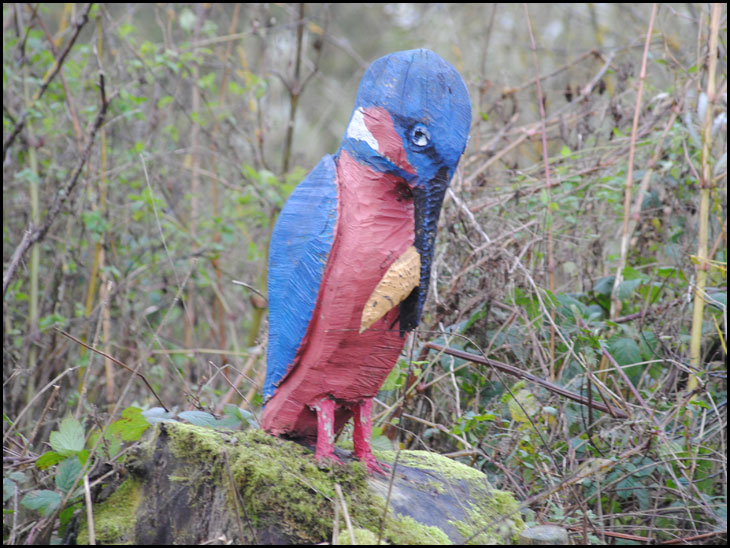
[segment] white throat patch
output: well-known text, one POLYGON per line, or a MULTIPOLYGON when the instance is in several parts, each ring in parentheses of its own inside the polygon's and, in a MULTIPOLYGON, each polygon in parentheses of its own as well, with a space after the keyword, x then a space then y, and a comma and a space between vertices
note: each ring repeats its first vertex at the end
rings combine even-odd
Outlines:
POLYGON ((376 139, 368 129, 365 123, 364 118, 365 113, 362 107, 358 107, 353 114, 349 125, 347 129, 346 136, 349 138, 366 142, 374 151, 379 151, 379 145, 376 139))

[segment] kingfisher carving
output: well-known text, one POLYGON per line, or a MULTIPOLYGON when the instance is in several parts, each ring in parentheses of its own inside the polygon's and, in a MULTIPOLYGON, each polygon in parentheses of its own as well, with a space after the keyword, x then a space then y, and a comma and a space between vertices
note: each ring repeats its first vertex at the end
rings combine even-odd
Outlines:
POLYGON ((268 269, 269 333, 262 427, 272 434, 316 445, 316 457, 334 459, 334 438, 350 418, 354 416, 354 453, 371 471, 383 472, 370 449, 372 402, 403 348, 406 333, 417 327, 427 295, 438 220, 445 192, 466 147, 471 120, 471 106, 466 85, 456 69, 432 51, 419 49, 390 54, 372 63, 362 78, 349 124, 336 154, 324 156, 312 172, 298 185, 283 208, 272 233, 268 269))

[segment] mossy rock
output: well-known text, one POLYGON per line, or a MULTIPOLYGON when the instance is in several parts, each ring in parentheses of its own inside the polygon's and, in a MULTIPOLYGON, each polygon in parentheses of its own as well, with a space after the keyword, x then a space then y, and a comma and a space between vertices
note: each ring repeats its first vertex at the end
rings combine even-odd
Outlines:
MULTIPOLYGON (((491 490, 483 473, 438 455, 420 451, 401 451, 392 488, 388 477, 369 476, 359 462, 343 458, 345 465, 317 463, 310 450, 295 443, 274 438, 261 431, 228 432, 174 422, 157 425, 152 434, 126 462, 129 476, 109 498, 94 505, 95 536, 98 543, 167 544, 233 543, 242 544, 305 544, 332 542, 336 504, 340 506, 337 544, 351 544, 351 537, 334 485, 341 485, 356 544, 377 543, 382 531, 381 543, 402 544, 460 544, 466 540, 474 544, 512 544, 523 527, 515 499, 509 493, 491 490), (390 487, 389 512, 383 512, 390 487)), ((88 524, 82 520, 77 542, 88 543, 88 524)), ((392 465, 396 457, 394 452, 377 452, 377 458, 392 465)))

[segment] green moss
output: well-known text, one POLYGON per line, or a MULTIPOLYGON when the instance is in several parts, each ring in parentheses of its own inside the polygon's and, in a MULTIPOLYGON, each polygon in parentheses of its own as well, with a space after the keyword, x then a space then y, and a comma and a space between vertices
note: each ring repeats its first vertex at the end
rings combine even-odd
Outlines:
MULTIPOLYGON (((133 478, 127 478, 108 499, 101 503, 94 505, 94 525, 96 542, 106 544, 132 544, 134 538, 137 510, 142 499, 142 492, 139 482, 133 478)), ((82 516, 77 539, 77 545, 89 545, 88 522, 85 511, 82 516)))
MULTIPOLYGON (((279 530, 304 542, 319 542, 331 535, 334 513, 333 500, 335 496, 334 483, 340 483, 349 507, 357 507, 368 499, 364 470, 360 467, 319 465, 309 450, 297 444, 274 438, 259 430, 234 433, 228 433, 182 424, 168 426, 172 450, 177 458, 194 464, 205 464, 217 482, 227 481, 228 473, 225 468, 223 452, 227 454, 230 471, 237 488, 246 504, 246 513, 256 526, 275 525, 279 530)), ((197 481, 209 480, 206 478, 196 478, 197 481)))
MULTIPOLYGON (((519 505, 511 493, 492 489, 483 473, 439 454, 423 451, 401 451, 397 461, 401 465, 436 472, 439 479, 432 479, 423 485, 427 488, 440 494, 449 494, 451 490, 449 482, 465 482, 469 487, 470 501, 463 520, 450 520, 447 522, 454 526, 465 539, 472 538, 470 544, 503 544, 517 540, 519 533, 525 527, 519 512, 519 505)), ((376 452, 378 458, 391 463, 395 460, 395 452, 376 452)))
MULTIPOLYGON (((231 478, 245 506, 245 519, 261 531, 272 530, 296 543, 316 543, 331 540, 336 496, 334 486, 340 484, 359 545, 376 543, 383 517, 385 501, 368 486, 368 475, 361 463, 348 463, 343 466, 316 462, 311 451, 295 443, 271 437, 260 430, 253 429, 243 432, 226 432, 180 423, 168 423, 156 429, 151 440, 140 450, 138 460, 150 459, 159 442, 162 427, 167 438, 167 447, 174 456, 175 468, 168 471, 168 479, 179 485, 187 483, 191 493, 202 493, 211 488, 224 489, 231 508, 235 507, 231 478)), ((489 516, 503 515, 518 505, 510 495, 490 491, 481 472, 436 454, 420 451, 402 451, 398 464, 437 472, 422 487, 432 495, 451 493, 448 481, 468 484, 470 497, 474 502, 468 510, 468 523, 450 523, 467 538, 489 522, 489 516)), ((136 481, 128 480, 111 498, 95 507, 97 539, 107 542, 130 542, 134 537, 135 517, 143 493, 136 481)), ((381 543, 406 544, 452 544, 446 532, 435 526, 424 525, 412 518, 388 512, 381 543)), ((351 542, 340 512, 339 543, 351 542)), ((501 542, 495 531, 490 530, 478 537, 479 541, 501 542)), ((393 463, 395 452, 376 452, 379 459, 393 463)), ((517 513, 514 526, 521 530, 521 522, 517 513)), ((79 537, 79 542, 88 541, 87 535, 79 537)), ((198 499, 191 496, 192 505, 198 499)))
MULTIPOLYGON (((406 545, 449 545, 453 544, 446 534, 439 528, 422 524, 410 517, 389 513, 386 520, 381 544, 406 545)), ((352 527, 355 538, 355 544, 377 545, 385 500, 375 494, 371 500, 372 507, 362 514, 356 522, 363 527, 352 527)), ((350 545, 351 541, 345 522, 340 520, 338 545, 350 545)))
MULTIPOLYGON (((447 479, 485 482, 486 478, 484 474, 477 470, 456 461, 435 453, 426 451, 401 451, 398 459, 399 465, 402 465, 427 470, 434 470, 447 479)), ((391 464, 394 462, 396 453, 387 451, 375 451, 377 458, 382 460, 391 464)))
POLYGON ((483 497, 475 504, 471 504, 467 512, 468 520, 451 522, 470 544, 482 545, 487 544, 504 544, 517 541, 520 533, 525 527, 519 511, 519 506, 511 493, 503 491, 491 490, 488 497, 483 497))
POLYGON ((389 518, 386 524, 386 535, 393 544, 400 545, 449 545, 453 544, 446 534, 439 528, 422 524, 408 516, 397 515, 395 518, 389 518))
POLYGON ((354 544, 352 544, 350 534, 349 536, 349 531, 340 529, 336 545, 378 545, 378 538, 376 534, 367 529, 353 527, 354 544))

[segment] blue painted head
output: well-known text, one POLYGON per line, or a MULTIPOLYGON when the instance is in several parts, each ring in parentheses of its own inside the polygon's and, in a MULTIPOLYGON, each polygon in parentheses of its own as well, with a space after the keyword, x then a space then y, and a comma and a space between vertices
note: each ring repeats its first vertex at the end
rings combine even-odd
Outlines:
POLYGON ((376 170, 400 176, 413 192, 415 216, 415 245, 421 256, 420 286, 401 305, 400 324, 401 332, 417 327, 428 289, 433 248, 442 201, 450 180, 467 145, 471 119, 471 103, 465 83, 456 69, 438 55, 426 49, 418 49, 393 53, 377 60, 367 69, 360 84, 353 113, 341 145, 355 160, 376 170))
POLYGON ((402 176, 411 187, 419 186, 432 179, 442 168, 446 168, 448 180, 453 175, 459 160, 466 147, 471 120, 471 103, 465 83, 456 69, 434 52, 424 49, 418 49, 393 53, 377 60, 367 69, 360 83, 353 113, 341 146, 360 162, 369 164, 376 169, 402 176))

